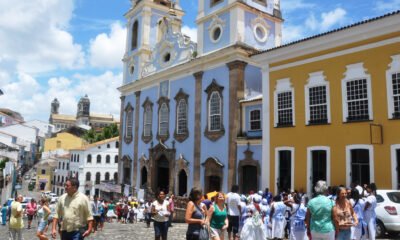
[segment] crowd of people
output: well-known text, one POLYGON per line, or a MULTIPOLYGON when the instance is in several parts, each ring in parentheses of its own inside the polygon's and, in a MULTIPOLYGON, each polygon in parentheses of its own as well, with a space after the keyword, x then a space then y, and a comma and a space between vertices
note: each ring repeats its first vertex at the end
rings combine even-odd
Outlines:
MULTIPOLYGON (((226 232, 229 240, 280 239, 337 239, 341 240, 370 239, 375 239, 375 229, 376 187, 374 183, 362 186, 354 183, 351 189, 343 186, 333 187, 328 187, 325 181, 318 181, 315 186, 313 196, 293 190, 283 191, 274 196, 269 190, 239 194, 239 187, 234 185, 229 193, 216 192, 214 195, 204 194, 200 188, 193 188, 189 195, 185 216, 185 221, 188 225, 186 236, 186 240, 201 240, 205 239, 224 240, 226 232)), ((51 234, 53 238, 60 234, 63 240, 76 239, 82 239, 97 231, 102 231, 105 222, 115 222, 123 224, 136 223, 139 219, 143 219, 149 228, 153 221, 155 240, 166 240, 171 223, 175 215, 174 206, 174 195, 168 197, 164 191, 157 192, 154 200, 149 199, 145 201, 131 196, 121 198, 118 202, 102 201, 98 196, 94 196, 92 201, 85 195, 78 192, 79 180, 71 179, 66 182, 66 194, 60 197, 56 204, 50 204, 47 197, 43 196, 37 204, 33 198, 27 206, 25 212, 28 217, 27 228, 31 228, 32 222, 35 218, 38 223, 36 235, 41 240, 49 239, 46 233, 51 225, 51 234)), ((21 205, 22 196, 18 195, 9 208, 3 205, 2 212, 7 212, 9 219, 10 239, 22 239, 22 230, 24 226, 22 219, 24 212, 21 205)), ((2 225, 6 224, 6 214, 2 213, 2 225)))

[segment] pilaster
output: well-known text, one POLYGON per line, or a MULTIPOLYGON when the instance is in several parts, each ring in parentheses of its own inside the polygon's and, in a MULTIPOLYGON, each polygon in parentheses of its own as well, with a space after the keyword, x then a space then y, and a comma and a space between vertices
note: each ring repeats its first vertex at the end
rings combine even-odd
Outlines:
POLYGON ((195 116, 194 139, 194 155, 193 160, 194 158, 193 171, 193 186, 196 187, 200 188, 201 186, 200 178, 201 172, 201 164, 200 166, 201 158, 201 120, 202 98, 202 82, 203 72, 201 71, 193 74, 195 78, 195 116))
POLYGON ((240 117, 240 113, 239 109, 240 107, 239 100, 244 99, 244 71, 247 63, 242 61, 235 61, 227 63, 229 70, 229 123, 228 146, 228 190, 233 186, 231 185, 237 184, 236 170, 237 152, 236 138, 237 138, 239 131, 240 125, 239 121, 240 117))
POLYGON ((138 132, 139 127, 140 99, 141 90, 134 93, 136 98, 135 101, 135 122, 134 147, 134 151, 133 156, 134 160, 133 175, 133 185, 132 183, 133 189, 133 194, 136 194, 136 189, 138 189, 137 179, 138 173, 138 154, 139 134, 139 130, 138 132))
POLYGON ((263 138, 262 145, 262 152, 261 175, 261 185, 262 189, 268 188, 271 189, 270 180, 270 115, 270 111, 271 107, 270 102, 271 97, 270 94, 270 83, 269 70, 269 66, 267 63, 262 69, 262 96, 263 94, 262 103, 263 108, 262 115, 262 140, 263 138))
MULTIPOLYGON (((119 176, 123 175, 121 174, 123 170, 123 164, 121 160, 122 152, 122 145, 124 144, 122 140, 124 126, 120 126, 119 135, 119 139, 118 160, 118 168, 119 176)), ((121 99, 120 116, 120 123, 123 123, 123 117, 125 102, 125 96, 121 96, 120 99, 121 99)), ((118 179, 118 183, 121 184, 123 183, 123 180, 120 176, 118 179)))

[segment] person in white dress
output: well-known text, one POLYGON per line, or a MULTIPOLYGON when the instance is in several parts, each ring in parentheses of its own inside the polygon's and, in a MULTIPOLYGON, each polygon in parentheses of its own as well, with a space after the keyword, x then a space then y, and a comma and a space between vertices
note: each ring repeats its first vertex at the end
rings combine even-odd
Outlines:
POLYGON ((264 223, 264 227, 266 234, 266 236, 268 239, 271 238, 271 229, 272 228, 268 227, 270 214, 270 205, 268 204, 268 200, 265 198, 263 198, 261 204, 261 211, 263 218, 264 223))
POLYGON ((261 208, 260 204, 261 200, 261 196, 258 195, 253 197, 253 203, 248 206, 247 214, 249 215, 245 222, 240 235, 240 239, 243 240, 266 239, 266 234, 265 230, 261 213, 261 208))
POLYGON ((360 240, 365 234, 365 226, 363 210, 365 206, 365 201, 361 198, 360 197, 360 192, 357 188, 353 188, 351 191, 351 195, 350 202, 357 216, 358 221, 358 225, 351 227, 351 240, 360 240))
POLYGON ((304 222, 307 210, 306 205, 302 203, 301 196, 296 193, 296 194, 293 195, 291 200, 284 201, 285 205, 289 207, 290 215, 290 232, 289 239, 292 240, 304 240, 308 239, 306 227, 304 222))
POLYGON ((376 191, 377 189, 375 183, 370 183, 366 188, 368 195, 365 200, 364 213, 364 221, 366 222, 367 228, 367 235, 366 237, 370 240, 375 240, 376 234, 376 216, 375 209, 377 205, 376 195, 376 191))
POLYGON ((282 196, 278 195, 274 197, 274 201, 271 206, 270 216, 271 232, 271 238, 274 239, 283 239, 284 237, 286 223, 285 214, 287 208, 285 204, 282 202, 281 197, 282 196))

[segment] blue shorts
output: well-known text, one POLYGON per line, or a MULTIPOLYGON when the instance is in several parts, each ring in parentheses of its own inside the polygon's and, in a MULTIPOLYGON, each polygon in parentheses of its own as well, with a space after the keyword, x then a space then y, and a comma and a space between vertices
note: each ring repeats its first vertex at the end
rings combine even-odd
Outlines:
POLYGON ((160 222, 154 221, 154 227, 155 235, 156 237, 163 236, 167 236, 169 223, 168 221, 166 222, 160 222))
POLYGON ((48 222, 40 222, 38 225, 37 233, 38 232, 43 232, 44 231, 46 227, 48 222))

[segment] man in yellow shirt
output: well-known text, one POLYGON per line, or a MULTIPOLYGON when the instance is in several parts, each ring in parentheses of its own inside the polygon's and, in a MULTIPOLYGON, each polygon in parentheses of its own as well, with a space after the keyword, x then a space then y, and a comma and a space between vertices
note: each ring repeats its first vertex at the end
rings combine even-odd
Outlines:
POLYGON ((18 195, 12 203, 11 206, 11 210, 10 221, 9 225, 10 239, 15 240, 22 240, 22 230, 24 226, 22 216, 23 218, 23 209, 21 203, 23 201, 23 197, 22 195, 18 195))
POLYGON ((76 178, 72 178, 67 180, 65 184, 65 189, 66 193, 60 197, 58 201, 56 206, 56 210, 55 214, 53 218, 52 233, 52 237, 56 238, 57 233, 56 228, 59 219, 62 218, 61 231, 61 238, 64 240, 83 240, 83 238, 88 237, 92 230, 93 217, 90 208, 90 203, 88 197, 82 193, 78 192, 79 182, 76 178))

